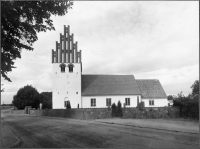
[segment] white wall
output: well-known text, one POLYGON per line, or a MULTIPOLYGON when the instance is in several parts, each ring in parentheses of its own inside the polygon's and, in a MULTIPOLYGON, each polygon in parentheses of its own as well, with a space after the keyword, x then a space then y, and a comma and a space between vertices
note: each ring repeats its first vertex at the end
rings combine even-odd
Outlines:
POLYGON ((120 100, 120 101, 122 105, 122 108, 125 102, 125 98, 130 98, 130 106, 125 106, 128 107, 136 107, 137 105, 137 96, 139 96, 139 102, 141 102, 141 95, 119 95, 117 96, 82 96, 82 107, 85 108, 102 108, 106 107, 106 98, 111 98, 111 106, 114 102, 117 106, 118 101, 120 100), (91 107, 91 99, 94 98, 96 99, 96 107, 91 107))
MULTIPOLYGON (((53 63, 53 97, 52 101, 53 105, 52 106, 53 109, 65 109, 64 104, 65 99, 66 101, 69 100, 71 105, 71 108, 77 108, 78 103, 79 105, 80 108, 81 106, 81 65, 78 63, 73 63, 74 67, 73 68, 73 73, 69 73, 69 69, 68 67, 65 67, 65 73, 61 73, 61 68, 59 67, 60 63, 53 63), (76 93, 77 91, 78 93, 78 94, 76 93)), ((68 64, 69 63, 65 63, 66 65, 67 66, 68 64)))
POLYGON ((142 101, 144 101, 145 105, 145 107, 160 107, 168 106, 168 102, 169 103, 167 99, 167 98, 154 99, 150 98, 149 99, 145 98, 145 100, 143 97, 142 101), (154 106, 153 105, 149 105, 149 100, 154 100, 154 106))

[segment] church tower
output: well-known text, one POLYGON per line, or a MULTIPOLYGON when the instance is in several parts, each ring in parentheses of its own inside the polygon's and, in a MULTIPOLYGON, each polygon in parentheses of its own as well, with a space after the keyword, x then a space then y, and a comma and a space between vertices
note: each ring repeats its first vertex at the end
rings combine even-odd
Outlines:
POLYGON ((68 102, 69 104, 70 102, 71 108, 76 108, 80 107, 81 109, 81 76, 82 70, 81 53, 81 49, 78 53, 78 44, 76 41, 74 44, 74 36, 72 33, 70 36, 70 27, 68 24, 67 28, 64 24, 64 35, 60 34, 60 40, 58 43, 56 40, 56 48, 55 52, 52 48, 52 53, 53 75, 53 89, 52 108, 55 109, 65 109, 68 102))

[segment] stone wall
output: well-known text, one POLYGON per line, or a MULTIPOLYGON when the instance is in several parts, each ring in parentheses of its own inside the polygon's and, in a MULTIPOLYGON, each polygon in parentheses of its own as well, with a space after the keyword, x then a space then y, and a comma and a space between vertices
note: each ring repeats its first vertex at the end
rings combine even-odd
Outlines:
POLYGON ((12 110, 11 113, 18 114, 25 114, 25 110, 12 110))
POLYGON ((89 119, 99 119, 110 118, 112 117, 111 113, 112 113, 111 109, 105 108, 88 108, 84 109, 80 108, 78 109, 55 109, 37 110, 30 110, 30 114, 32 115, 47 116, 57 117, 70 118, 80 119, 84 120, 89 119))
POLYGON ((146 118, 177 118, 181 115, 178 114, 180 113, 178 108, 172 107, 147 107, 143 108, 140 108, 142 109, 136 108, 127 108, 123 109, 123 118, 141 118, 139 119, 146 118))
MULTIPOLYGON (((70 118, 80 119, 84 120, 89 119, 99 119, 112 118, 112 109, 110 108, 80 108, 78 109, 58 109, 30 110, 30 114, 32 115, 47 116, 57 117, 70 118)), ((146 107, 142 109, 136 108, 122 108, 123 115, 122 118, 134 118, 138 119, 147 118, 178 118, 179 116, 179 109, 171 107, 166 107, 148 108, 146 107)))

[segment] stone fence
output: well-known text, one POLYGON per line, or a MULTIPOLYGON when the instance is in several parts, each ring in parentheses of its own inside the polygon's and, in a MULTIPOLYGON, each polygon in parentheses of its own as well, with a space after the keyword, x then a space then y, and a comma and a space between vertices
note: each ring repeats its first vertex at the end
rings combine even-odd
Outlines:
POLYGON ((34 110, 30 110, 30 114, 33 115, 46 116, 59 117, 68 118, 72 118, 84 120, 89 119, 100 119, 111 118, 112 116, 112 109, 102 108, 90 108, 82 109, 84 108, 80 108, 76 109, 50 109, 34 110))
POLYGON ((25 114, 25 111, 23 110, 11 110, 11 113, 18 114, 25 114))
POLYGON ((140 108, 142 109, 136 108, 127 108, 123 109, 123 118, 134 118, 139 119, 137 118, 141 119, 146 118, 144 119, 153 118, 176 118, 180 117, 180 112, 178 108, 174 107, 146 107, 144 108, 140 108))
MULTIPOLYGON (((59 117, 68 118, 72 118, 84 120, 91 119, 99 119, 112 118, 112 109, 110 108, 81 108, 77 109, 50 109, 34 110, 30 110, 30 114, 32 115, 45 116, 59 117)), ((179 109, 172 107, 166 107, 148 108, 146 107, 142 109, 136 108, 122 108, 122 118, 134 118, 138 119, 146 118, 144 119, 151 118, 178 118, 179 116, 179 109)))

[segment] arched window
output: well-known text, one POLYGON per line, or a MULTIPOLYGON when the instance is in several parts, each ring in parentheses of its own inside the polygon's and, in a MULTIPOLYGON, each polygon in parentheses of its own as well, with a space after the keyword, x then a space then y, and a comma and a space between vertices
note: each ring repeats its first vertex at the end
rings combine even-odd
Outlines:
POLYGON ((73 72, 73 66, 71 64, 69 67, 69 72, 73 72))
POLYGON ((61 72, 65 72, 65 66, 61 66, 61 72))
POLYGON ((72 74, 73 70, 74 65, 73 64, 69 64, 68 66, 69 68, 69 72, 71 72, 72 74))
POLYGON ((63 64, 58 65, 61 67, 61 73, 64 73, 65 72, 65 68, 66 66, 67 65, 63 64))

